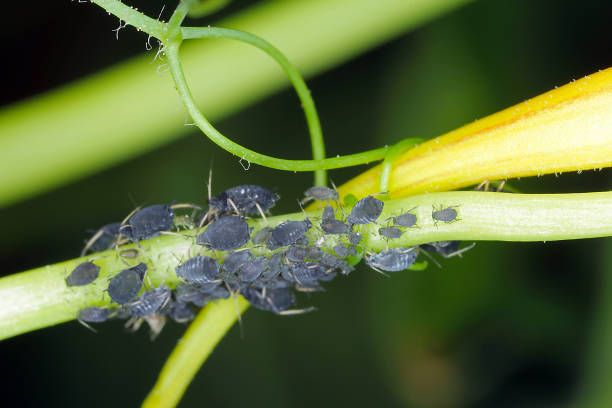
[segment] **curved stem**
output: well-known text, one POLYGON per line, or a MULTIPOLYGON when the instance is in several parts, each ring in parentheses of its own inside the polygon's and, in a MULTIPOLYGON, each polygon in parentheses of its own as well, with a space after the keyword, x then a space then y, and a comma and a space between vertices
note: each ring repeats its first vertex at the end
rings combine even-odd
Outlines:
MULTIPOLYGON (((310 136, 313 156, 314 160, 321 160, 325 158, 325 147, 320 122, 313 99, 309 90, 304 80, 297 70, 285 56, 284 54, 271 44, 263 39, 252 34, 243 31, 225 28, 211 27, 198 28, 192 27, 182 27, 183 39, 212 38, 222 38, 240 41, 254 46, 265 52, 279 64, 287 75, 295 90, 301 102, 306 118, 310 136)), ((326 171, 323 167, 322 169, 315 170, 315 185, 326 185, 327 181, 326 171)))
POLYGON ((387 192, 390 178, 392 170, 393 164, 398 155, 406 150, 414 147, 423 142, 426 139, 418 138, 409 138, 401 141, 392 146, 389 150, 382 164, 379 187, 379 192, 387 192))
POLYGON ((382 159, 385 155, 388 149, 387 147, 372 150, 356 154, 320 160, 292 160, 280 159, 270 156, 264 155, 243 147, 225 137, 211 125, 198 109, 186 82, 179 58, 179 44, 170 42, 166 44, 165 52, 168 58, 168 63, 178 92, 188 112, 197 125, 212 141, 225 150, 249 162, 276 169, 294 171, 310 171, 348 167, 363 164, 382 159))
POLYGON ((218 343, 232 326, 237 319, 249 306, 248 302, 241 297, 234 299, 228 299, 224 301, 210 303, 201 311, 186 331, 181 340, 174 349, 165 364, 154 387, 146 398, 142 405, 143 408, 163 408, 176 406, 196 373, 218 343))

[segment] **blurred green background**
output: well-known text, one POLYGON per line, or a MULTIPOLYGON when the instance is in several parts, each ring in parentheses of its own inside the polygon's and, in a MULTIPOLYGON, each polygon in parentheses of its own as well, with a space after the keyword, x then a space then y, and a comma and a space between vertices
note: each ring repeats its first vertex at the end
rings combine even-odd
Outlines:
MULTIPOLYGON (((610 238, 550 243, 479 243, 462 259, 441 260, 442 267, 384 277, 361 265, 350 277, 335 279, 323 293, 300 297, 300 305, 316 305, 318 312, 289 318, 250 309, 243 319, 243 337, 235 326, 195 378, 180 406, 278 407, 349 406, 472 407, 612 406, 608 382, 612 357, 612 330, 606 324, 612 311, 612 242, 610 238)), ((408 137, 432 137, 612 64, 610 17, 612 2, 588 0, 579 3, 550 0, 477 1, 308 81, 319 110, 329 154, 370 149, 408 137)), ((283 196, 273 213, 297 211, 296 200, 312 182, 311 174, 284 173, 255 166, 244 172, 236 160, 193 131, 183 138, 133 160, 54 191, 0 210, 2 275, 78 256, 88 230, 122 218, 138 203, 205 202, 208 168, 214 158, 213 193, 238 184, 260 184, 277 190, 283 196)), ((6 406, 138 406, 153 384, 165 360, 185 328, 170 322, 157 340, 151 343, 145 330, 127 334, 119 321, 103 324, 95 335, 74 322, 5 340, 0 346, 3 367, 0 388, 6 406)), ((107 20, 93 7, 67 3, 37 6, 25 20, 10 22, 4 53, 18 57, 3 68, 5 78, 12 78, 1 98, 4 105, 69 82, 143 52, 144 35, 125 29, 117 42, 107 20)), ((309 149, 306 127, 294 93, 286 89, 216 124, 224 134, 261 152, 286 158, 302 158, 309 149)), ((525 193, 586 192, 610 189, 609 170, 510 181, 525 193)), ((336 185, 359 173, 364 167, 331 172, 336 185)), ((229 15, 251 4, 237 0, 220 15, 229 15)), ((160 10, 162 2, 148 2, 149 10, 160 10)))

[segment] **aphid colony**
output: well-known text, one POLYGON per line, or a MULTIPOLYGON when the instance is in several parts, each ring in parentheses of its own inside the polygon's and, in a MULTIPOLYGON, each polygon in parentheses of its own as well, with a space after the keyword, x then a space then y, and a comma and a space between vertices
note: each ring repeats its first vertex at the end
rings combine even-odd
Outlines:
MULTIPOLYGON (((102 322, 111 317, 129 318, 131 322, 146 320, 152 327, 167 317, 179 322, 186 322, 194 318, 196 310, 211 301, 241 294, 253 307, 279 314, 302 313, 313 309, 296 309, 294 291, 311 292, 324 290, 321 283, 330 281, 340 274, 347 275, 353 270, 353 266, 363 257, 368 265, 379 271, 392 272, 404 270, 412 265, 422 249, 448 256, 458 253, 459 241, 436 242, 415 247, 387 249, 378 253, 368 253, 361 245, 360 226, 376 223, 383 211, 384 203, 371 195, 356 202, 347 217, 339 204, 337 191, 326 187, 312 187, 305 192, 305 200, 327 201, 320 219, 288 220, 273 227, 265 226, 253 232, 245 217, 259 214, 264 218, 280 197, 266 188, 253 185, 245 185, 232 188, 209 200, 210 209, 200 216, 183 216, 181 225, 200 225, 195 241, 203 253, 181 261, 175 269, 179 282, 173 290, 163 284, 156 288, 146 280, 148 265, 142 262, 123 270, 108 281, 107 292, 111 300, 110 307, 88 307, 79 311, 77 318, 83 322, 102 322), (335 201, 339 206, 335 210, 328 202, 335 201), (326 240, 333 240, 333 245, 323 245, 326 240)), ((178 225, 174 210, 178 208, 200 208, 188 205, 153 205, 133 212, 121 223, 113 223, 100 228, 87 243, 83 252, 108 250, 126 242, 137 243, 169 232, 178 225)), ((414 208, 384 221, 386 225, 378 229, 379 235, 387 240, 398 239, 407 229, 419 226, 417 216, 411 212, 414 208)), ((98 278, 100 267, 89 261, 77 266, 66 279, 67 286, 87 286, 98 278)), ((434 222, 453 222, 457 220, 457 211, 452 207, 433 209, 432 218, 434 222)), ((139 258, 138 250, 129 249, 119 252, 123 258, 139 258)))

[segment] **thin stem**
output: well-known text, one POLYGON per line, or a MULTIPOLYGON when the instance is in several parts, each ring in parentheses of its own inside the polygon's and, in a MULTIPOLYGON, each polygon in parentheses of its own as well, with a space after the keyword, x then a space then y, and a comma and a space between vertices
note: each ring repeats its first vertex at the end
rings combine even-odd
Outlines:
POLYGON ((180 0, 178 5, 168 22, 167 27, 166 25, 168 35, 167 36, 167 40, 171 40, 175 41, 181 39, 181 25, 188 13, 190 9, 198 3, 197 0, 180 0))
POLYGON ((408 138, 410 139, 405 139, 397 143, 390 148, 382 164, 379 189, 380 192, 388 192, 388 187, 393 165, 398 155, 403 152, 418 145, 418 144, 423 142, 426 139, 418 138, 408 138))
POLYGON ((188 112, 197 125, 212 141, 225 150, 249 162, 275 169, 293 171, 310 171, 348 167, 372 162, 383 158, 389 148, 385 147, 351 155, 321 160, 286 160, 264 155, 243 147, 228 139, 215 129, 198 110, 190 90, 186 82, 179 58, 179 44, 168 43, 165 49, 170 69, 178 92, 188 112))
POLYGON ((174 349, 163 368, 155 385, 143 403, 142 408, 167 408, 176 406, 196 373, 218 343, 238 318, 249 306, 248 302, 241 297, 234 299, 228 299, 223 301, 210 303, 201 311, 186 331, 181 340, 174 349))
POLYGON ((200 18, 211 14, 221 9, 227 5, 231 0, 203 0, 198 3, 190 8, 188 15, 193 18, 200 18))
MULTIPOLYGON (((325 149, 321 126, 314 101, 308 88, 302 77, 290 61, 286 58, 284 54, 271 44, 263 39, 252 34, 243 31, 225 28, 211 27, 204 28, 184 27, 182 30, 184 39, 209 38, 222 38, 240 41, 255 46, 269 55, 280 65, 287 75, 297 94, 304 110, 310 134, 313 158, 317 160, 325 159, 325 149)), ((315 185, 326 185, 327 181, 326 171, 323 169, 315 170, 315 185)))
POLYGON ((165 38, 166 34, 166 24, 147 16, 133 8, 128 6, 117 0, 91 0, 93 3, 98 5, 121 20, 139 30, 159 39, 165 38))
MULTIPOLYGON (((535 195, 458 191, 453 192, 425 194, 402 199, 386 201, 379 225, 373 224, 359 227, 364 236, 363 247, 369 251, 376 251, 390 247, 406 247, 434 241, 453 240, 547 241, 612 236, 612 192, 547 195, 535 195), (386 219, 414 207, 413 213, 418 217, 417 228, 411 228, 398 239, 386 240, 378 235, 378 229, 386 219), (451 223, 433 222, 431 215, 433 206, 454 206, 458 213, 457 221, 451 223)), ((126 267, 113 251, 98 254, 95 262, 102 267, 100 277, 91 285, 79 288, 67 288, 64 280, 68 273, 86 258, 81 258, 5 277, 0 279, 0 339, 75 319, 78 309, 92 305, 107 305, 110 300, 104 292, 110 278, 126 267)), ((178 282, 174 269, 180 259, 187 259, 198 253, 207 254, 191 240, 177 236, 163 236, 141 242, 143 262, 149 265, 149 277, 155 286, 165 281, 171 288, 178 282)), ((270 226, 289 220, 304 219, 302 212, 267 218, 270 226)), ((341 240, 345 243, 346 237, 323 236, 322 248, 329 250, 341 240)), ((314 221, 321 215, 319 210, 307 214, 314 221)), ((250 221, 255 228, 263 226, 263 221, 250 221)), ((264 249, 260 254, 269 255, 264 249)))

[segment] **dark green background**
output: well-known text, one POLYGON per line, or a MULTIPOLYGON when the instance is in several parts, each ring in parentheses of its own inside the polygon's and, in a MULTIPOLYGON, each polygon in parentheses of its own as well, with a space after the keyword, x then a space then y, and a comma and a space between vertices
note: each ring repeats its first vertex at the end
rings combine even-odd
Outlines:
MULTIPOLYGON (((243 318, 243 337, 235 326, 195 378, 180 406, 185 407, 218 406, 240 407, 391 406, 430 407, 522 407, 569 406, 584 392, 600 399, 600 406, 612 406, 612 398, 606 397, 609 338, 596 329, 612 285, 603 278, 612 270, 610 238, 549 243, 479 243, 461 259, 442 260, 442 269, 397 273, 388 279, 362 266, 347 278, 337 278, 324 292, 300 298, 300 305, 316 305, 318 312, 289 318, 250 309, 243 318)), ((590 73, 612 66, 611 27, 612 1, 565 2, 552 0, 477 1, 308 82, 318 107, 330 155, 352 153, 392 143, 406 137, 432 137, 590 73)), ((297 211, 296 200, 311 183, 311 175, 284 173, 253 166, 245 172, 235 159, 195 132, 179 141, 108 171, 0 211, 2 275, 78 256, 88 229, 123 218, 137 203, 204 202, 207 172, 214 157, 214 193, 237 184, 261 184, 275 189, 283 196, 273 213, 297 211)), ((134 407, 143 399, 185 327, 171 322, 153 344, 145 331, 127 334, 119 321, 101 325, 96 335, 73 322, 6 340, 0 346, 2 377, 0 388, 3 406, 134 407)), ((65 2, 38 5, 26 19, 8 23, 5 53, 19 57, 3 67, 6 86, 0 100, 6 104, 94 72, 143 51, 145 36, 123 29, 117 42, 111 30, 117 25, 94 6, 65 2)), ((288 89, 216 125, 223 133, 255 150, 284 158, 302 158, 309 149, 306 128, 296 96, 288 89)), ((609 190, 609 170, 510 181, 526 193, 583 192, 609 190)), ((364 168, 333 171, 330 176, 339 185, 364 168)), ((155 15, 162 3, 142 2, 155 15)), ((229 14, 248 4, 237 1, 223 14, 229 14)))

